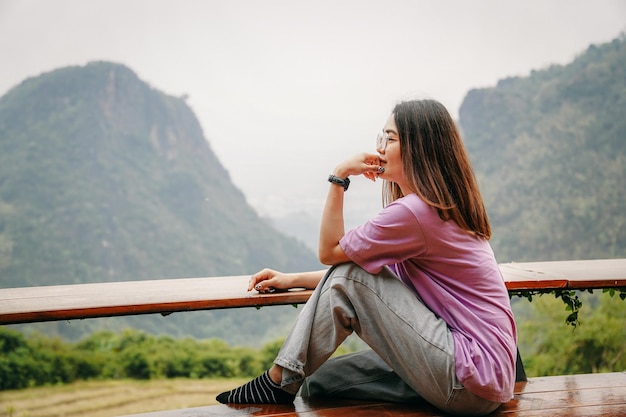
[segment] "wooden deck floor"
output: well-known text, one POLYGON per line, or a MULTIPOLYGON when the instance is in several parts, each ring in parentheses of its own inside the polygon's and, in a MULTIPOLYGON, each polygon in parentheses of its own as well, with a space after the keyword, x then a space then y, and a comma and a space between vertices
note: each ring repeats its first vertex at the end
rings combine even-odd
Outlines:
MULTIPOLYGON (((626 417, 626 372, 531 378, 528 382, 516 383, 515 398, 490 416, 494 417, 589 417, 593 416, 612 417, 626 417)), ((442 417, 446 415, 426 404, 409 405, 374 402, 341 401, 328 399, 306 399, 298 398, 294 404, 289 406, 247 405, 220 405, 131 415, 134 417, 216 417, 220 416, 237 417, 371 417, 442 417)))

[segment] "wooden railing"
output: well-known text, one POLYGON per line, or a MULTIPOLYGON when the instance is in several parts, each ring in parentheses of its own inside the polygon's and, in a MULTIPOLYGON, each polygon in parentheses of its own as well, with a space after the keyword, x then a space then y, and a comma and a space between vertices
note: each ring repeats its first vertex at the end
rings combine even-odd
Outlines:
MULTIPOLYGON (((224 277, 190 278, 44 286, 0 289, 0 324, 9 324, 157 313, 165 314, 184 311, 297 304, 306 302, 311 294, 311 290, 294 290, 269 294, 261 294, 247 291, 249 276, 228 276, 224 277)), ((552 290, 573 289, 626 288, 626 259, 599 260, 516 263, 505 263, 500 266, 508 291, 552 290)))

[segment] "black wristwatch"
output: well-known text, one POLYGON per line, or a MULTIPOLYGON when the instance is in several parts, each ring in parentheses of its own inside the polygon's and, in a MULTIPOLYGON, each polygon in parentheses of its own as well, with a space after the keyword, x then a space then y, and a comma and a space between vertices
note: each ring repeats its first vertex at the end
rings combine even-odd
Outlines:
POLYGON ((347 191, 349 186, 350 182, 349 178, 342 179, 342 178, 336 176, 331 174, 328 178, 328 181, 332 183, 340 185, 344 188, 344 192, 347 191))

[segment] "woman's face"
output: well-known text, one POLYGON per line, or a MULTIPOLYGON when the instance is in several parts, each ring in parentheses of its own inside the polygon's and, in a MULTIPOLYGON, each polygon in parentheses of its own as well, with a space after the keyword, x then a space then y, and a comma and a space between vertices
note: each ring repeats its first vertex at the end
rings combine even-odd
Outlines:
POLYGON ((381 166, 385 168, 385 172, 379 175, 379 177, 391 182, 395 182, 399 186, 401 190, 406 190, 405 184, 406 184, 401 156, 399 136, 394 116, 392 113, 389 117, 384 127, 383 132, 389 136, 386 147, 378 146, 377 150, 380 156, 381 166))

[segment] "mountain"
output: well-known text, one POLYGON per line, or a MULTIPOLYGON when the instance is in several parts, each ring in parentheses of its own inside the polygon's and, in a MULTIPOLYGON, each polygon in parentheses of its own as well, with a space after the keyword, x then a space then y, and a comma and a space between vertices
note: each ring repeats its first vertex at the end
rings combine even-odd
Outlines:
MULTIPOLYGON (((25 80, 0 99, 0 285, 4 287, 112 281, 250 274, 267 265, 285 271, 317 269, 321 267, 313 252, 298 240, 286 236, 258 216, 231 181, 228 173, 215 156, 194 114, 183 98, 169 96, 151 87, 126 66, 105 62, 94 62, 83 66, 66 67, 25 80)), ((172 331, 199 336, 211 334, 200 330, 190 314, 182 331, 180 321, 160 319, 146 327, 163 332, 172 331)), ((268 313, 260 312, 255 318, 262 322, 271 319, 268 313)), ((222 321, 238 322, 222 311, 222 321)))
POLYGON ((468 92, 459 111, 459 123, 483 192, 493 229, 492 245, 500 262, 542 260, 586 259, 626 257, 626 58, 626 35, 600 45, 592 45, 569 64, 533 71, 529 76, 503 79, 493 88, 474 89, 468 92))

